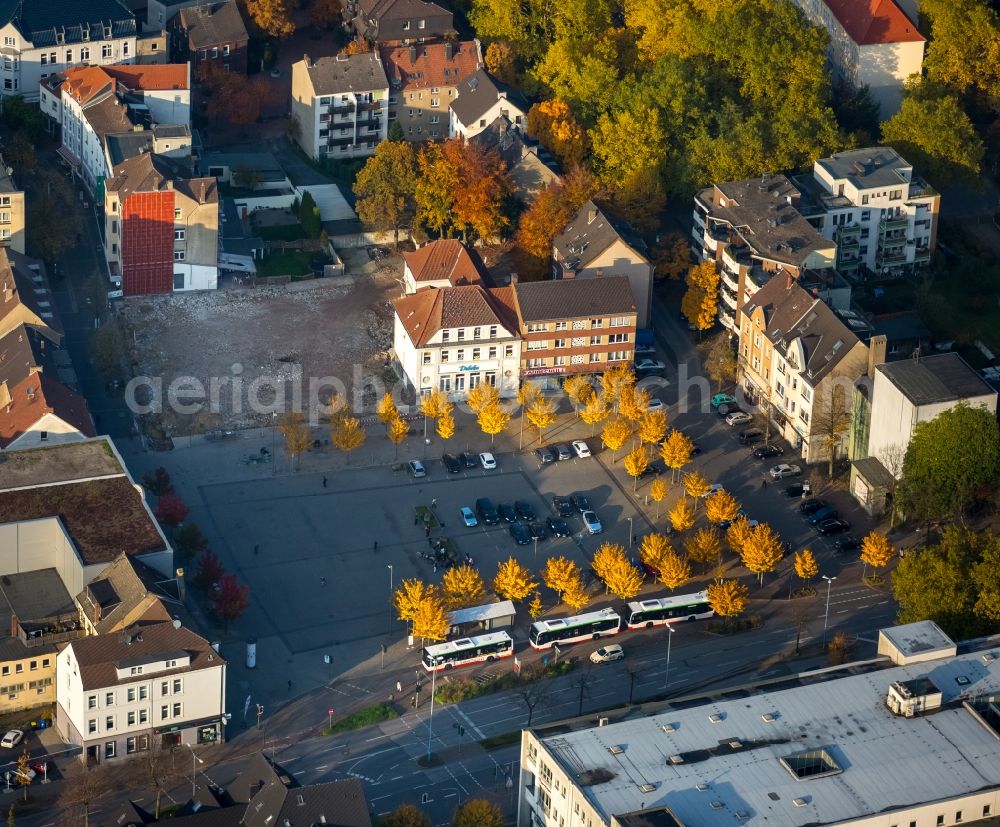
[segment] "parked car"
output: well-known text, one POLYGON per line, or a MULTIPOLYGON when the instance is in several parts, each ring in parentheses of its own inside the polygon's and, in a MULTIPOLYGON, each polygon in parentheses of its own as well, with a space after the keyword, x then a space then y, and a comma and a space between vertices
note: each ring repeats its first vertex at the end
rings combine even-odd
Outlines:
POLYGON ((795 497, 810 496, 812 492, 810 483, 806 482, 797 482, 787 486, 784 490, 784 494, 789 497, 795 497))
POLYGON ((850 535, 841 538, 834 542, 834 547, 837 553, 850 553, 855 554, 860 552, 861 548, 861 540, 857 536, 850 535))
POLYGON ((12 729, 5 734, 0 742, 0 747, 9 749, 15 747, 23 740, 24 732, 18 729, 12 729))
POLYGON ((494 455, 489 452, 484 452, 479 454, 480 463, 485 470, 492 470, 496 468, 497 464, 494 455))
POLYGON ((692 447, 691 456, 699 456, 702 452, 702 448, 696 443, 692 441, 692 447))
POLYGON ((650 344, 636 344, 634 348, 634 354, 636 359, 643 358, 651 358, 656 356, 656 349, 654 345, 650 344))
POLYGON ((586 495, 581 492, 574 492, 570 497, 573 506, 576 511, 582 514, 584 512, 592 509, 589 499, 586 495))
POLYGON ((459 457, 462 463, 466 469, 474 469, 478 467, 478 459, 475 453, 468 452, 462 452, 459 457))
POLYGON ((407 464, 409 472, 414 478, 421 478, 426 476, 426 471, 420 460, 410 460, 407 464))
POLYGON ((573 453, 568 444, 559 444, 553 447, 558 460, 561 461, 572 459, 573 453))
POLYGON ((546 446, 536 449, 535 454, 540 464, 547 464, 556 461, 556 454, 552 449, 546 446))
POLYGON ((752 428, 740 432, 738 436, 739 442, 746 445, 751 445, 763 439, 764 435, 763 430, 752 428))
POLYGON ((535 519, 535 513, 533 507, 528 502, 522 501, 515 501, 514 508, 519 518, 529 522, 535 519))
POLYGON ((510 534, 517 545, 527 545, 531 543, 533 538, 527 526, 522 523, 515 522, 510 524, 509 529, 510 534))
POLYGON ((647 411, 665 411, 667 407, 665 403, 661 400, 653 396, 647 406, 647 411))
POLYGON ((818 510, 811 515, 808 520, 809 524, 815 526, 826 520, 833 519, 839 517, 839 512, 835 509, 831 507, 827 507, 818 510))
POLYGON ((541 540, 546 539, 547 533, 545 525, 538 523, 531 523, 528 528, 533 540, 541 540))
POLYGON ((801 473, 801 467, 797 465, 791 465, 783 463, 772 467, 769 471, 772 480, 777 480, 800 475, 801 473))
POLYGON ((643 479, 649 476, 657 476, 666 472, 665 466, 657 460, 650 460, 639 476, 639 479, 643 479))
POLYGON ((822 521, 815 526, 817 532, 822 535, 827 536, 838 534, 849 530, 850 526, 848 522, 842 519, 837 518, 833 518, 822 521))
POLYGON ((462 467, 458 458, 451 454, 445 453, 442 457, 442 461, 448 473, 459 473, 462 467))
POLYGON ((714 409, 716 409, 723 405, 734 405, 737 401, 735 397, 726 393, 717 393, 710 399, 710 406, 714 409))
POLYGON ((517 514, 515 508, 508 504, 502 503, 497 506, 497 510, 502 520, 508 523, 514 523, 517 519, 517 514))
POLYGON ((467 527, 474 527, 478 526, 478 520, 472 509, 466 506, 460 507, 460 513, 464 523, 467 527))
POLYGON ((569 537, 571 534, 570 528, 563 518, 555 517, 547 517, 546 524, 548 529, 554 537, 560 538, 569 537))
POLYGON ((710 485, 709 489, 701 497, 706 498, 712 495, 721 490, 724 490, 724 486, 720 483, 716 483, 710 485))
POLYGON ((726 423, 731 427, 748 423, 752 421, 753 417, 748 413, 741 411, 737 411, 732 413, 727 414, 725 418, 726 423))
MULTIPOLYGON (((742 508, 737 511, 736 519, 746 519, 750 528, 756 527, 759 523, 759 521, 749 518, 749 514, 742 508)), ((728 529, 732 521, 726 520, 718 522, 718 527, 722 530, 728 529)))
POLYGON ((635 363, 635 370, 637 373, 642 372, 655 372, 664 371, 666 367, 664 362, 649 358, 637 359, 635 363))
POLYGON ((487 525, 495 525, 500 522, 500 518, 497 509, 489 498, 481 498, 476 500, 475 507, 478 517, 487 525))
POLYGON ((771 444, 765 444, 754 449, 753 454, 756 459, 765 459, 780 455, 783 453, 783 448, 777 445, 771 444))
POLYGON ((592 535, 601 533, 603 531, 603 527, 598 517, 594 511, 583 511, 581 515, 584 525, 589 533, 592 535))
POLYGON ((597 650, 590 655, 590 661, 595 664, 622 660, 625 655, 622 647, 618 644, 610 644, 597 650))
POLYGON ((577 440, 572 442, 572 447, 578 458, 588 458, 592 455, 588 444, 582 440, 577 440))
POLYGON ((573 516, 577 511, 570 498, 556 495, 552 499, 552 507, 556 515, 565 518, 573 516))
POLYGON ((828 503, 824 500, 819 498, 812 498, 806 500, 800 504, 799 509, 800 513, 804 515, 811 515, 820 510, 827 507, 828 503))

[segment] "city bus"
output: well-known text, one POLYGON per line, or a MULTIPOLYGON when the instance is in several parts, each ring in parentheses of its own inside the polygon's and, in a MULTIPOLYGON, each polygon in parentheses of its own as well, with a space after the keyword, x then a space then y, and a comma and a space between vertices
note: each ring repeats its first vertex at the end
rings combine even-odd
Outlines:
POLYGON ((505 632, 497 632, 479 636, 469 637, 425 647, 422 654, 422 664, 427 671, 439 671, 478 662, 489 662, 499 658, 511 656, 514 648, 513 639, 505 632))
POLYGON ((697 593, 645 600, 628 603, 625 615, 627 628, 632 629, 646 628, 656 625, 667 625, 681 620, 692 621, 714 617, 714 612, 708 602, 707 593, 703 591, 697 593))
POLYGON ((539 621, 532 624, 529 634, 529 640, 532 647, 537 650, 547 649, 555 643, 570 643, 617 634, 621 628, 621 616, 613 610, 608 608, 602 610, 565 618, 539 621))

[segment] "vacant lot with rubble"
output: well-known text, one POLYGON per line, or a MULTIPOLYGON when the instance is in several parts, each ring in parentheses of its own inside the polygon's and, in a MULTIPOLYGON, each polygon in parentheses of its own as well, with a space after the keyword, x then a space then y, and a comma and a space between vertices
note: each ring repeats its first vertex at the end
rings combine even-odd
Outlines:
POLYGON ((271 424, 271 411, 298 407, 312 414, 339 386, 367 411, 373 411, 377 386, 373 380, 391 381, 392 373, 386 367, 392 334, 391 298, 398 294, 402 263, 396 255, 376 270, 362 249, 349 255, 348 276, 298 283, 287 286, 250 289, 223 289, 211 292, 134 299, 123 304, 127 338, 132 348, 133 374, 149 377, 162 389, 162 414, 150 417, 153 429, 176 435, 271 424), (169 403, 168 392, 172 382, 182 393, 181 405, 169 403), (338 381, 318 382, 330 376, 338 381))

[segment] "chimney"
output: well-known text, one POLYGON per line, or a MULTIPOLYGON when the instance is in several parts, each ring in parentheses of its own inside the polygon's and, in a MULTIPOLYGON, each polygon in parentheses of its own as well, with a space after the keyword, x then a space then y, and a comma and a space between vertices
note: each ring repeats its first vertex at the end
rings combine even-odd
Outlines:
POLYGON ((453 46, 451 42, 446 42, 444 48, 445 59, 448 61, 452 61, 453 51, 453 46))
POLYGON ((793 278, 790 272, 786 272, 786 289, 789 290, 791 289, 793 282, 793 278))
POLYGON ((417 50, 415 46, 410 46, 409 51, 409 60, 412 66, 416 64, 417 58, 417 50))
POLYGON ((303 61, 307 69, 313 68, 311 61, 308 54, 303 54, 303 61))
POLYGON ((182 604, 186 602, 186 589, 185 572, 183 567, 177 568, 175 573, 178 597, 182 604))
POLYGON ((588 225, 592 223, 597 219, 598 214, 598 210, 592 206, 588 211, 588 217, 587 221, 588 225))
POLYGON ((886 361, 887 345, 887 337, 883 334, 872 336, 868 344, 868 367, 867 374, 870 378, 874 378, 875 368, 886 361))
POLYGON ((516 285, 518 282, 518 274, 515 272, 511 272, 509 276, 509 285, 516 285))

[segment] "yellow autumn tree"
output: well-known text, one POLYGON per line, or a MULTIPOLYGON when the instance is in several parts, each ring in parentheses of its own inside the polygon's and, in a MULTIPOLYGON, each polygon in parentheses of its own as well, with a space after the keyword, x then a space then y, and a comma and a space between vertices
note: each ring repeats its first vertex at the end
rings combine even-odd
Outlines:
POLYGON ((671 547, 669 541, 665 535, 653 532, 644 536, 640 544, 639 551, 640 560, 646 565, 653 569, 659 570, 661 562, 664 556, 671 547))
POLYGON ((480 409, 477 414, 477 421, 482 432, 491 436, 491 444, 494 444, 496 435, 501 433, 505 430, 510 419, 510 414, 500 404, 494 404, 480 409))
POLYGON ((680 498, 671 509, 668 516, 672 527, 675 532, 682 533, 688 530, 694 525, 695 519, 694 509, 688 504, 685 498, 680 498))
POLYGON ((622 448, 631 434, 631 426, 625 418, 619 416, 615 416, 607 421, 602 430, 602 440, 605 445, 612 450, 612 461, 615 465, 617 451, 622 448))
POLYGON ((592 425, 592 436, 596 431, 596 425, 605 419, 610 412, 610 408, 602 395, 593 392, 579 414, 582 420, 586 423, 592 425))
POLYGON ((533 621, 538 619, 544 612, 544 607, 540 592, 535 591, 528 607, 528 611, 529 615, 533 621))
POLYGON ((729 621, 743 613, 747 608, 749 600, 749 590, 746 585, 736 580, 721 580, 711 584, 707 588, 707 599, 715 614, 729 621))
POLYGON ((410 427, 408 423, 398 416, 388 423, 387 436, 390 441, 395 447, 395 455, 398 459, 398 446, 404 442, 410 431, 410 427))
POLYGON ((564 594, 580 576, 580 568, 576 563, 563 556, 548 558, 542 570, 541 577, 546 586, 557 593, 561 599, 564 594))
POLYGON ((391 421, 400 417, 398 409, 390 393, 386 392, 378 404, 376 412, 379 419, 384 425, 389 425, 391 421))
POLYGON ((641 442, 652 445, 660 442, 665 437, 667 430, 667 416, 664 410, 647 410, 638 420, 637 433, 641 442))
POLYGON ((805 585, 819 574, 819 570, 818 564, 813 553, 808 549, 804 549, 794 555, 794 566, 796 573, 805 585))
POLYGON ((417 606, 433 592, 433 587, 416 578, 404 580, 393 594, 393 604, 399 620, 411 622, 417 613, 417 606))
POLYGON ((493 590, 501 598, 521 601, 537 589, 538 584, 532 577, 531 573, 514 558, 510 557, 505 561, 498 564, 498 572, 493 581, 493 590))
POLYGON ((582 374, 574 374, 567 378, 563 384, 563 389, 573 404, 578 416, 580 415, 580 406, 584 405, 595 394, 589 376, 582 374))
POLYGON ((286 38, 295 32, 294 13, 295 6, 287 0, 247 0, 246 9, 256 25, 267 35, 277 38, 286 38))
POLYGON ((709 491, 711 487, 705 478, 696 471, 692 471, 685 475, 683 482, 686 494, 694 500, 695 509, 700 498, 709 491))
POLYGON ((449 414, 452 410, 453 406, 445 393, 439 390, 433 390, 421 399, 419 405, 421 413, 428 419, 437 419, 442 416, 449 414))
POLYGON ((681 431, 675 428, 670 433, 664 441, 660 449, 660 456, 664 463, 672 472, 671 479, 675 482, 683 467, 689 463, 692 456, 694 447, 692 441, 681 431))
POLYGON ((876 571, 888 565, 895 554, 895 550, 887 536, 876 531, 872 531, 862 539, 860 559, 866 566, 870 566, 876 571))
POLYGON ((651 397, 648 391, 634 385, 623 385, 619 393, 618 412, 633 423, 638 423, 648 410, 651 397))
POLYGON ((436 431, 440 439, 447 440, 454 436, 456 428, 455 421, 453 416, 450 412, 441 416, 438 420, 436 426, 436 431))
POLYGON ((706 516, 709 521, 714 524, 729 523, 736 519, 739 513, 740 505, 733 496, 723 489, 719 489, 706 498, 705 503, 706 516))
POLYGON ((527 412, 527 417, 530 423, 538 432, 539 442, 544 444, 544 432, 556 422, 556 406, 554 401, 545 397, 539 396, 529 406, 527 412))
POLYGON ((599 548, 594 557, 592 567, 597 574, 603 581, 612 594, 623 600, 629 600, 637 595, 641 589, 643 582, 641 574, 629 561, 623 547, 609 543, 605 543, 599 548))
POLYGON ((500 400, 500 396, 499 392, 495 386, 487 382, 480 382, 477 386, 471 389, 468 393, 466 400, 467 405, 472 412, 478 414, 483 410, 490 407, 499 406, 500 400))
POLYGON ((691 577, 691 568, 688 561, 672 548, 669 548, 662 558, 660 567, 658 580, 664 585, 671 590, 679 588, 689 581, 691 577))
POLYGON ((573 612, 578 612, 588 605, 591 599, 583 583, 582 577, 578 575, 568 586, 562 596, 562 600, 573 612))
POLYGON ((634 386, 636 379, 633 369, 623 362, 619 362, 606 370, 600 377, 600 381, 602 388, 602 394, 608 405, 616 409, 622 390, 634 386))
POLYGON ((624 461, 624 465, 627 472, 633 479, 633 491, 637 489, 638 480, 649 466, 649 459, 648 450, 645 445, 641 444, 626 455, 624 461))
POLYGON ((681 301, 681 310, 686 319, 699 331, 707 330, 714 324, 718 308, 719 286, 720 277, 714 261, 710 259, 689 268, 687 278, 687 290, 681 301))
POLYGON ((343 452, 348 453, 360 447, 365 442, 365 434, 358 419, 348 416, 341 416, 333 428, 331 438, 335 446, 343 452))
POLYGON ((749 571, 757 575, 762 585, 764 574, 773 571, 784 556, 784 548, 779 536, 767 523, 761 523, 752 529, 743 547, 741 558, 744 565, 749 571))
POLYGON ((742 559, 744 547, 752 532, 749 521, 746 517, 740 516, 731 522, 726 531, 726 537, 727 543, 734 554, 742 559))
POLYGON ((485 588, 482 578, 477 569, 467 564, 450 568, 444 573, 442 581, 442 589, 447 607, 452 610, 476 605, 480 603, 485 594, 485 588))
POLYGON ((450 625, 447 611, 444 600, 435 590, 417 604, 416 611, 412 620, 412 634, 417 638, 441 641, 445 640, 450 625))
POLYGON ((667 493, 667 488, 666 484, 661 477, 657 476, 650 485, 648 492, 648 496, 655 504, 655 512, 654 519, 658 521, 660 512, 660 505, 665 498, 667 493))
POLYGON ((685 547, 691 560, 695 562, 706 566, 717 560, 721 552, 721 541, 716 530, 711 528, 702 528, 685 540, 685 547))
POLYGON ((528 114, 528 132, 538 138, 562 163, 567 168, 580 165, 587 151, 587 133, 573 115, 568 104, 559 98, 551 98, 540 102, 532 106, 528 114))
POLYGON ((286 453, 296 462, 299 456, 310 448, 312 444, 312 435, 303 413, 296 411, 289 411, 280 418, 278 427, 284 438, 284 445, 286 453))

